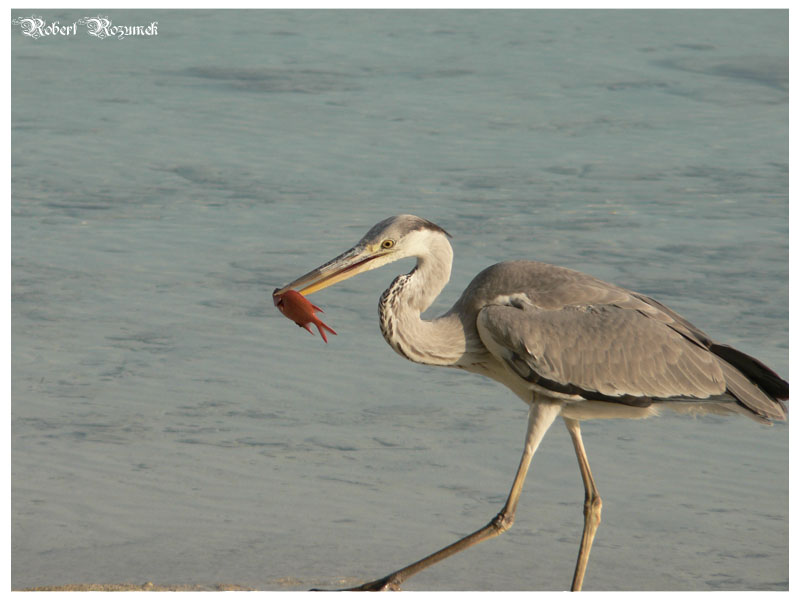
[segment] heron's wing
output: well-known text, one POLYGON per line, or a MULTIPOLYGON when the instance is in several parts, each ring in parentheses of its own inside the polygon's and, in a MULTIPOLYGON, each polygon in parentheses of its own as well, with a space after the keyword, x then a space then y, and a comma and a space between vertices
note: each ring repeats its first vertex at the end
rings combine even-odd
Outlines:
MULTIPOLYGON (((679 398, 707 399, 724 395, 727 383, 720 363, 708 349, 688 338, 669 326, 669 318, 655 318, 645 310, 604 303, 571 305, 545 309, 518 300, 512 303, 490 305, 479 311, 478 331, 486 347, 513 371, 528 382, 552 391, 594 400, 603 400, 647 407, 654 399, 679 398)), ((637 299, 628 296, 633 306, 638 304, 637 299)))
POLYGON ((578 398, 609 401, 644 407, 659 399, 685 399, 735 402, 744 412, 757 419, 785 419, 786 411, 780 401, 789 398, 789 384, 760 361, 728 346, 718 344, 678 314, 653 299, 569 269, 528 261, 514 261, 494 265, 478 274, 455 307, 478 313, 476 324, 481 341, 510 370, 536 387, 578 398))

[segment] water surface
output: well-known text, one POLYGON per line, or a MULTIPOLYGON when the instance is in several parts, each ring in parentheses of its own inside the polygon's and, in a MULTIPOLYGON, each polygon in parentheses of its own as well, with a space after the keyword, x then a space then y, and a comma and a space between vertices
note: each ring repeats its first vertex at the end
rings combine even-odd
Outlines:
MULTIPOLYGON (((186 584, 225 582, 273 590, 354 583, 387 573, 481 526, 500 509, 516 469, 525 429, 525 406, 507 390, 478 376, 411 364, 397 356, 379 336, 376 306, 379 293, 411 262, 372 272, 314 296, 339 334, 326 345, 285 320, 272 306, 270 291, 351 246, 374 222, 403 211, 429 218, 453 233, 454 276, 430 314, 445 311, 478 270, 502 259, 527 258, 569 266, 659 298, 717 339, 759 357, 788 378, 788 13, 784 11, 304 12, 110 11, 107 16, 120 25, 158 22, 158 36, 100 40, 87 36, 32 39, 11 28, 12 480, 12 588, 88 582, 186 584)), ((587 422, 583 434, 604 504, 602 520, 584 587, 597 590, 788 590, 788 426, 760 427, 748 419, 662 417, 645 422, 587 422)), ((583 490, 568 435, 556 424, 537 453, 512 531, 410 580, 407 589, 562 590, 570 583, 582 522, 583 490)), ((87 15, 79 11, 39 11, 43 19, 70 23, 87 15)))

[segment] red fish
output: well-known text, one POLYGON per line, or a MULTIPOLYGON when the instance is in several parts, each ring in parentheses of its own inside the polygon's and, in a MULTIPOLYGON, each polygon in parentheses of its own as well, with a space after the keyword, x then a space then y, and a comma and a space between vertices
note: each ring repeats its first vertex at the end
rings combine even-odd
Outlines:
POLYGON ((274 303, 279 309, 284 316, 292 320, 299 326, 305 328, 308 332, 313 334, 310 325, 312 322, 316 326, 325 343, 328 341, 325 333, 325 329, 336 336, 335 331, 320 320, 314 313, 324 311, 310 302, 301 294, 294 290, 289 290, 279 295, 273 293, 273 299, 274 303))

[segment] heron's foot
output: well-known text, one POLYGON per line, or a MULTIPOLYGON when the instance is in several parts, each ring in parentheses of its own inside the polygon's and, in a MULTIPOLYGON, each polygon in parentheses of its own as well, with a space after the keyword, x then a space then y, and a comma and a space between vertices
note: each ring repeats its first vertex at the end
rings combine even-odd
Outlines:
POLYGON ((396 574, 392 574, 374 581, 368 582, 356 587, 348 589, 344 591, 400 591, 401 589, 402 579, 396 576, 396 574))
POLYGON ((396 572, 383 578, 374 581, 368 582, 356 587, 339 589, 337 590, 326 590, 315 588, 308 591, 401 591, 402 578, 398 577, 396 572))

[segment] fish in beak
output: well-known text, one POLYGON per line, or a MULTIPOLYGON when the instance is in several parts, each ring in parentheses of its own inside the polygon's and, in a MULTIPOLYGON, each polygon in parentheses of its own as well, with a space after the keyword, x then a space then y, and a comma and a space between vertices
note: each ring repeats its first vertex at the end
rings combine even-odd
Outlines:
POLYGON ((317 311, 323 312, 320 308, 308 301, 305 296, 366 271, 380 266, 387 261, 376 260, 386 256, 386 249, 374 248, 360 244, 285 286, 273 292, 273 301, 283 315, 311 332, 310 323, 315 324, 324 341, 327 343, 326 330, 335 335, 337 333, 313 314, 317 311))
POLYGON ((283 315, 292 320, 299 326, 304 328, 313 335, 310 325, 313 323, 317 328, 325 343, 327 342, 326 330, 336 336, 336 332, 316 316, 314 312, 324 312, 322 309, 311 303, 301 294, 294 290, 289 290, 284 293, 279 295, 273 295, 273 301, 283 315))

